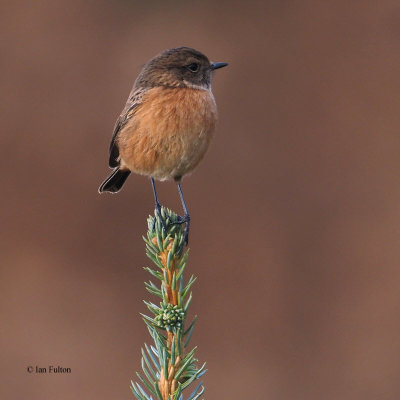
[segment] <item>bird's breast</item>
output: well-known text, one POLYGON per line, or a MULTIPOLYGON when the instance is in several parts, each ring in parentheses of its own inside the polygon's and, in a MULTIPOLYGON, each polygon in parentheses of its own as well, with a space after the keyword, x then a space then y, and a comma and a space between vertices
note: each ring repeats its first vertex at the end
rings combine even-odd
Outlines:
POLYGON ((118 135, 117 139, 122 165, 137 173, 152 176, 158 179, 171 179, 180 177, 192 171, 204 156, 213 135, 217 118, 217 113, 215 101, 211 91, 188 88, 167 88, 158 87, 149 90, 143 97, 143 101, 137 108, 132 117, 118 135))

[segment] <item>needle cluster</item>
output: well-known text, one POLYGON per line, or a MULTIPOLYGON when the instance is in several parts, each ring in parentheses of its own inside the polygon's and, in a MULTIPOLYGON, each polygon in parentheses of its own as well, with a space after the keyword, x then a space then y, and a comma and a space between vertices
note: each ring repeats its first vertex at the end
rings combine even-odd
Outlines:
MULTIPOLYGON (((138 400, 184 400, 183 391, 194 381, 198 379, 206 372, 204 363, 200 368, 194 355, 196 348, 188 351, 189 342, 192 335, 196 318, 186 328, 186 318, 192 297, 191 288, 196 279, 193 275, 185 283, 183 275, 186 265, 189 251, 184 251, 184 229, 181 224, 177 224, 178 215, 162 207, 160 216, 156 211, 154 217, 149 216, 147 237, 143 238, 146 244, 146 253, 156 267, 144 269, 157 279, 157 285, 151 281, 145 283, 146 289, 152 294, 160 298, 159 306, 152 302, 144 301, 151 315, 141 314, 155 345, 149 345, 145 344, 142 353, 141 367, 143 373, 137 373, 140 382, 132 382, 131 390, 138 400)), ((198 400, 205 390, 201 381, 185 400, 198 400)))

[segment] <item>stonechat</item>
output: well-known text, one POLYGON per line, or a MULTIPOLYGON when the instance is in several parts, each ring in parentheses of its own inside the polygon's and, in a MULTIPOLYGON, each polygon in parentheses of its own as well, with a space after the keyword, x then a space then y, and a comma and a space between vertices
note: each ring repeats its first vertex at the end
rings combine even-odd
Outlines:
POLYGON ((211 90, 212 75, 215 70, 227 66, 227 63, 213 63, 202 53, 186 46, 167 50, 152 58, 143 68, 136 80, 123 111, 116 122, 109 150, 109 166, 114 169, 111 175, 100 185, 99 192, 118 192, 132 172, 150 177, 152 185, 156 209, 160 216, 161 206, 158 199, 154 180, 173 180, 177 183, 184 213, 177 223, 186 223, 185 232, 185 240, 187 244, 190 221, 190 216, 184 198, 181 186, 181 178, 193 170, 204 157, 214 132, 217 119, 217 112, 215 100, 211 90))

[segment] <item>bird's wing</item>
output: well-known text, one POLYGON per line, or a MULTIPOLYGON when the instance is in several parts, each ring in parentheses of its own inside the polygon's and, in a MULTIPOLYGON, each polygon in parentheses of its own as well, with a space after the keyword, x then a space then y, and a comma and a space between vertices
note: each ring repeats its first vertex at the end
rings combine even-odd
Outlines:
POLYGON ((138 105, 142 103, 143 96, 147 89, 143 88, 133 88, 124 109, 115 124, 114 130, 109 149, 109 165, 112 169, 120 165, 119 156, 119 151, 117 141, 116 141, 118 134, 121 130, 132 117, 133 116, 138 105))

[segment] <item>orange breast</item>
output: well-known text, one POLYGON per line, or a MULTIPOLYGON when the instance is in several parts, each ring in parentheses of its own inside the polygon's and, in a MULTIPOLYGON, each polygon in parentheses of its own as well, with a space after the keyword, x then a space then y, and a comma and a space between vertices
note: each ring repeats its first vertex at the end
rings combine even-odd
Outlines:
POLYGON ((142 103, 135 111, 134 115, 118 135, 118 144, 122 167, 126 167, 139 174, 148 175, 160 180, 178 178, 192 171, 204 156, 214 132, 217 116, 215 101, 211 91, 188 88, 165 88, 160 87, 148 90, 142 103))

